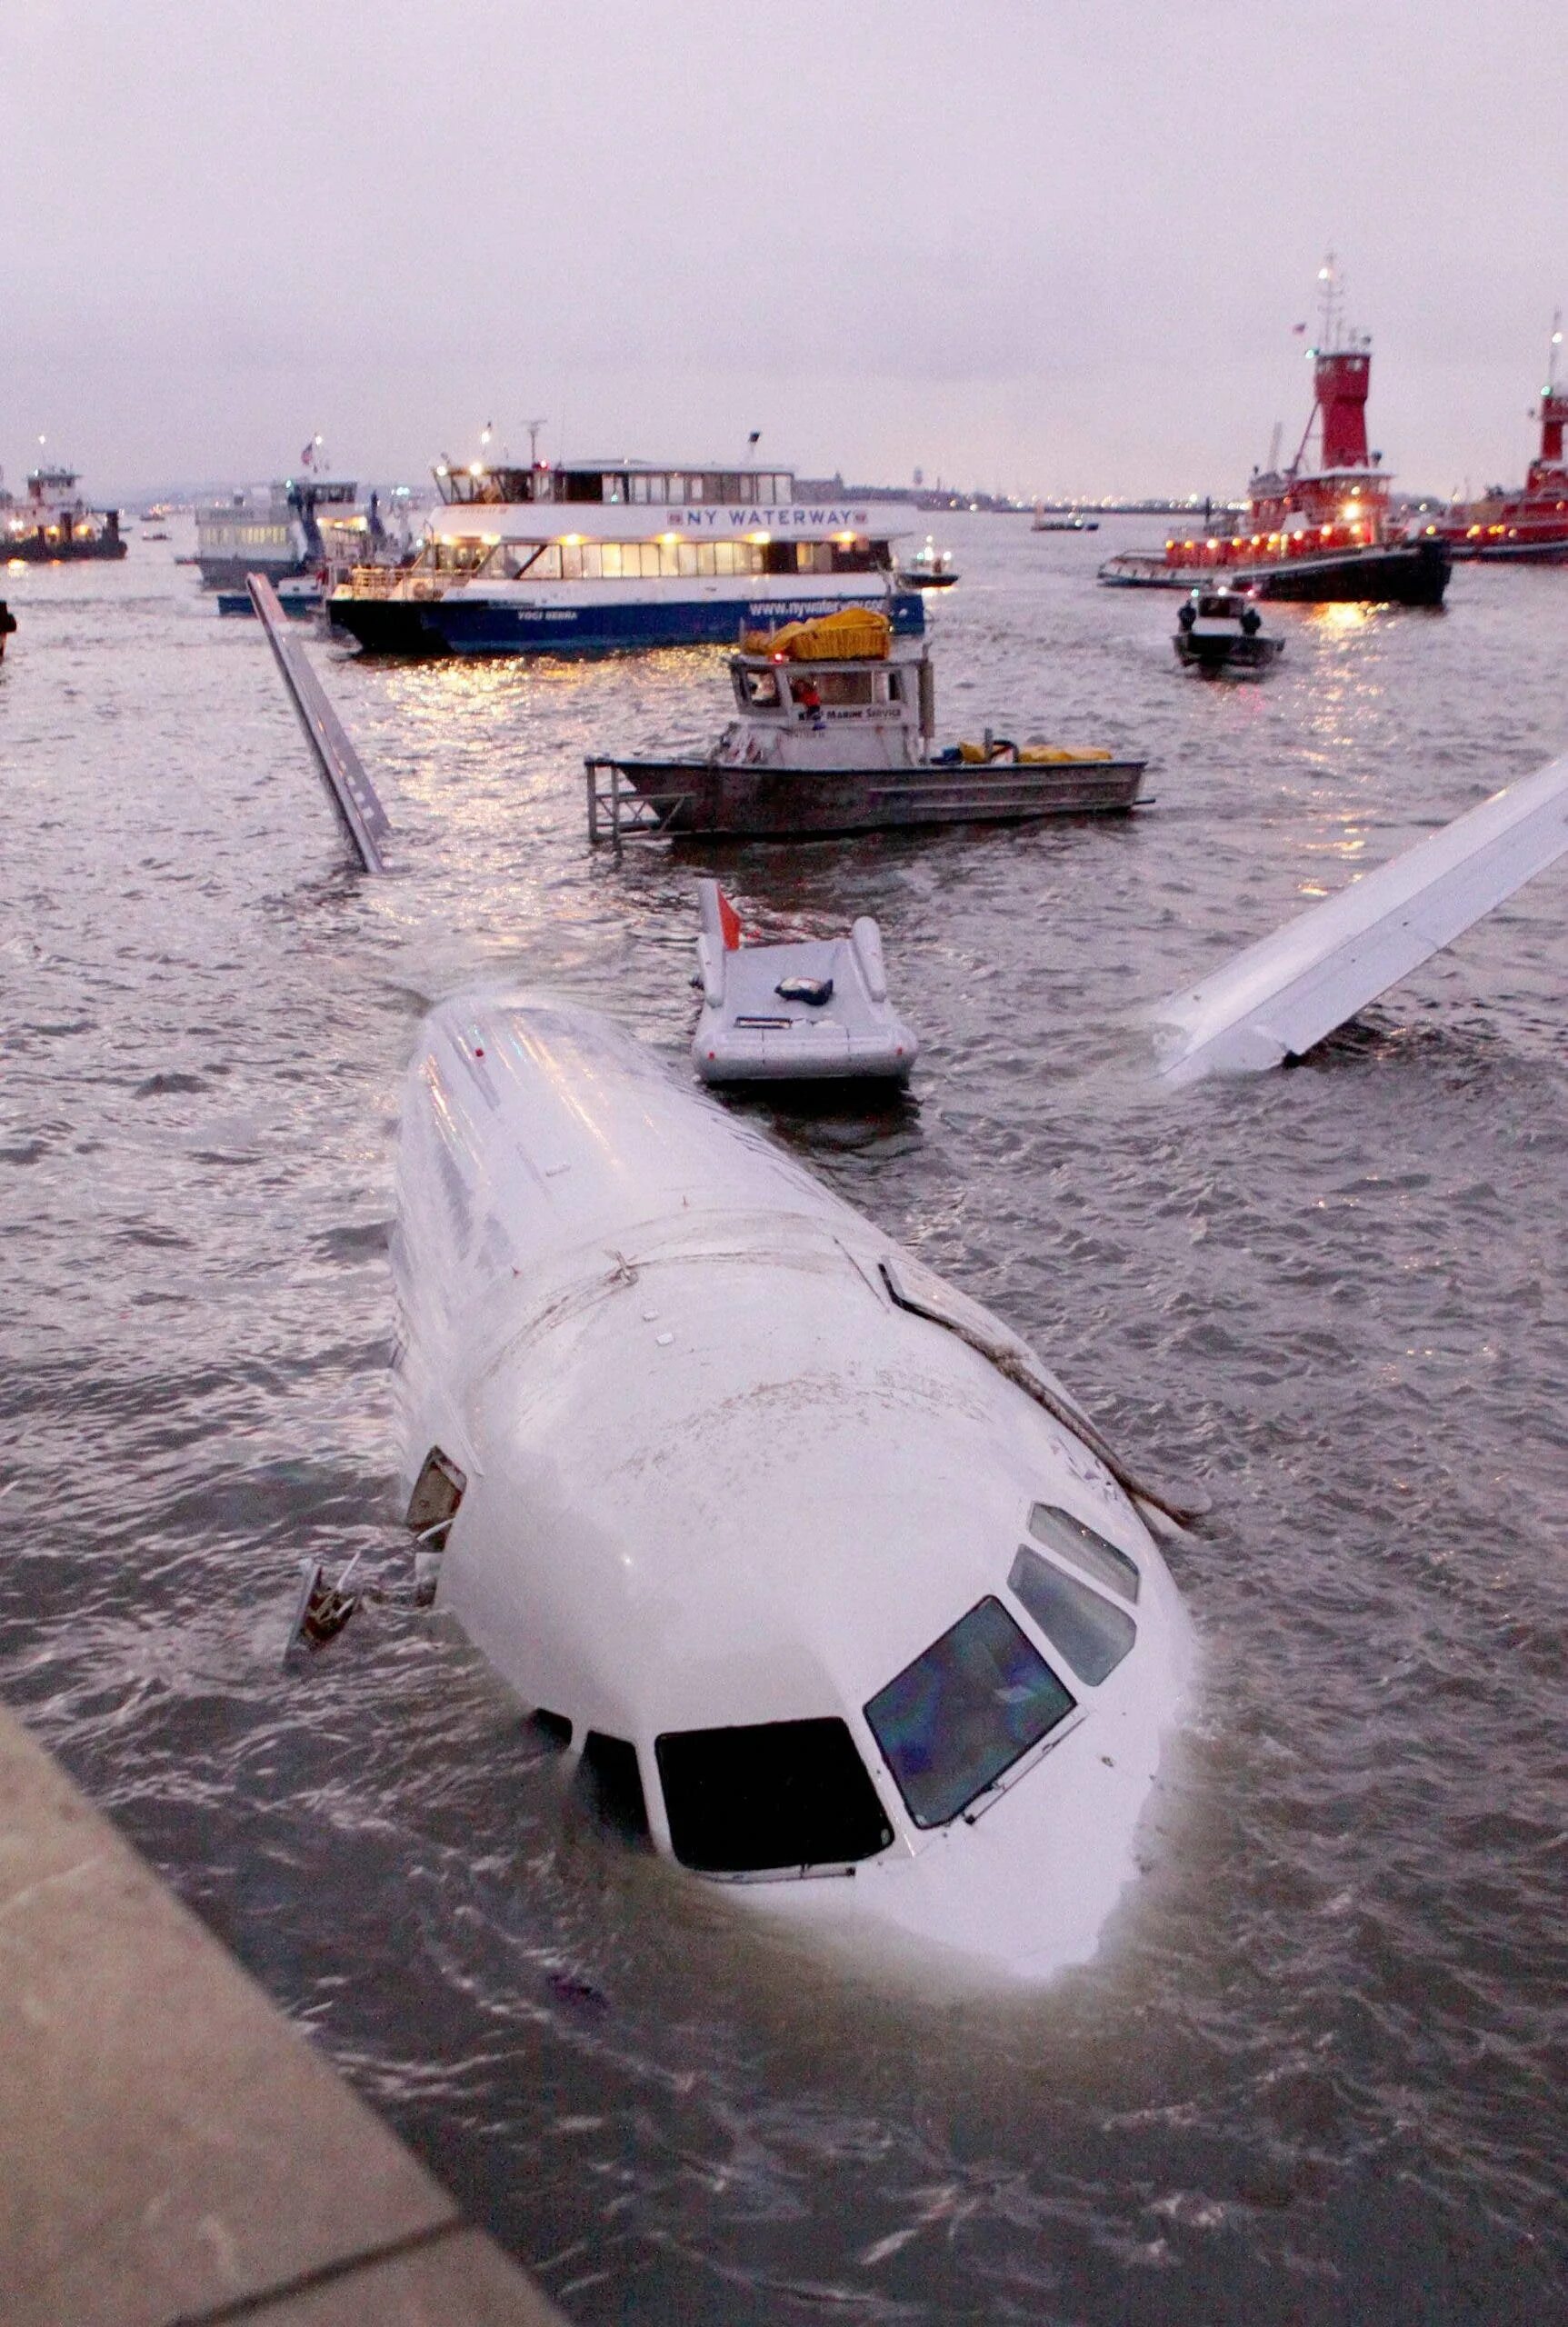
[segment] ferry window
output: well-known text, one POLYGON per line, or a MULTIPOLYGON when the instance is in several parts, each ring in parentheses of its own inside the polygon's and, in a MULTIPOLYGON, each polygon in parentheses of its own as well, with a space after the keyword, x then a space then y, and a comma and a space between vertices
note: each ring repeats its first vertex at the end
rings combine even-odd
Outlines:
POLYGON ((581 545, 563 544, 560 551, 563 579, 578 580, 583 579, 583 549, 581 545))
POLYGON ((664 503, 667 498, 667 478, 662 474, 650 474, 646 480, 646 498, 651 503, 664 503))
POLYGON ((604 571, 603 559, 603 545, 596 543, 584 543, 582 549, 582 573, 584 579, 601 579, 604 571))
POLYGON ((903 701, 902 678, 898 670, 888 669, 877 674, 877 700, 896 703, 903 701))
POLYGON ((698 571, 698 546, 695 543, 683 539, 674 546, 677 561, 677 570, 681 575, 689 577, 696 574, 698 571))
POLYGON ((674 1854, 681 1863, 701 1873, 732 1874, 851 1863, 872 1856, 892 1844, 893 1830, 844 1721, 833 1717, 662 1734, 656 1740, 655 1752, 674 1854))
POLYGON ((527 544, 520 544, 511 554, 517 578, 526 575, 534 581, 562 579, 562 552, 558 545, 551 544, 534 549, 530 554, 527 544))
POLYGON ((624 557, 621 545, 608 543, 599 545, 600 574, 605 578, 620 578, 625 571, 624 557))
POLYGON ((797 554, 798 544, 791 541, 771 542, 762 550, 759 570, 773 574, 793 573, 798 570, 797 554))
POLYGON ((644 474, 633 474, 628 480, 628 496, 631 502, 637 504, 646 503, 649 497, 649 480, 644 474))
POLYGON ((777 673, 771 669, 743 669, 738 675, 739 696, 743 707, 780 708, 782 701, 780 685, 777 673))
POLYGON ((826 573, 833 570, 833 544, 824 542, 812 543, 807 542, 796 544, 797 564, 799 571, 826 573))
POLYGON ((625 479, 618 474, 605 474, 601 478, 603 502, 609 504, 619 504, 626 500, 625 479))
POLYGON ((873 699, 872 673, 865 671, 824 671, 818 676, 818 686, 822 702, 828 705, 858 707, 870 704, 873 699))
POLYGON ((865 1708, 868 1721, 917 1825, 929 1828, 949 1823, 1065 1718, 1077 1702, 1044 1661, 995 1596, 985 1597, 873 1699, 865 1708))
POLYGON ((1033 1505, 1028 1521, 1029 1532, 1042 1543, 1098 1583, 1104 1583, 1131 1603, 1137 1603, 1141 1574, 1134 1560, 1091 1528, 1059 1507, 1040 1503, 1033 1505))
POLYGON ((599 474, 579 472, 564 472, 558 474, 559 498, 574 503, 597 503, 604 499, 603 478, 599 474))
POLYGON ((1009 1576, 1009 1586, 1041 1631, 1054 1643, 1080 1678, 1094 1686, 1103 1682, 1132 1648, 1137 1631, 1133 1618, 1125 1610, 1054 1566, 1028 1547, 1020 1547, 1009 1576))
POLYGON ((832 570, 838 572, 865 572, 875 570, 879 563, 874 545, 868 543, 856 543, 848 545, 832 544, 832 570))

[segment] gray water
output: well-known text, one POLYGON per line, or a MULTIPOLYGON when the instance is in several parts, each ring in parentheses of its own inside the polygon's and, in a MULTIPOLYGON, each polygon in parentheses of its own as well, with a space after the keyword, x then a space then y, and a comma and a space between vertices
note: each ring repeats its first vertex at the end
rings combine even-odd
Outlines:
POLYGON ((1132 821, 769 848, 588 850, 579 765, 585 748, 674 744, 724 715, 717 657, 697 651, 570 665, 381 667, 316 654, 394 817, 393 876, 363 879, 346 857, 256 626, 220 620, 167 548, 137 543, 123 566, 7 574, 21 629, 0 672, 5 1303, 0 1693, 444 2180, 581 2322, 1541 2322, 1566 2287, 1564 1637, 1568 1606, 1568 1104, 1563 870, 1544 877, 1303 1069, 1172 1094, 1156 1088, 1138 1007, 1562 747, 1568 574, 1459 570, 1443 614, 1281 608, 1288 654, 1262 686, 1205 685, 1175 669, 1171 598, 1094 589, 1097 559, 1158 529, 1131 523, 1081 540, 978 516, 948 524, 966 579, 934 613, 944 720, 1144 749, 1155 805, 1132 821), (624 1849, 563 1784, 559 1764, 454 1631, 408 1603, 387 1363, 394 1325, 385 1252, 399 1081, 424 1003, 474 979, 545 984, 618 1013, 684 1065, 695 874, 717 863, 755 931, 824 934, 872 909, 924 1054, 908 1105, 791 1120, 784 1134, 849 1198, 1024 1330, 1142 1468, 1209 1487, 1214 1516, 1170 1554, 1203 1642, 1203 1683, 1143 1882, 1097 1963, 1024 2003, 884 1992, 767 1942, 720 1896, 624 1849), (360 1551, 385 1592, 305 1671, 278 1668, 297 1560, 360 1551))

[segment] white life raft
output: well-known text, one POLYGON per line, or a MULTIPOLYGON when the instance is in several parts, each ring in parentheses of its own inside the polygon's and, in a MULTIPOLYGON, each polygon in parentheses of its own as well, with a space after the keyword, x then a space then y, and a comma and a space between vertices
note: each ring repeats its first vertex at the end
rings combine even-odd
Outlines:
POLYGON ((869 915, 856 919, 848 938, 744 946, 738 916, 715 879, 700 882, 701 933, 696 944, 704 1000, 691 1051, 698 1076, 709 1084, 757 1080, 866 1079, 906 1083, 917 1055, 918 1039, 890 1004, 879 927, 869 915))

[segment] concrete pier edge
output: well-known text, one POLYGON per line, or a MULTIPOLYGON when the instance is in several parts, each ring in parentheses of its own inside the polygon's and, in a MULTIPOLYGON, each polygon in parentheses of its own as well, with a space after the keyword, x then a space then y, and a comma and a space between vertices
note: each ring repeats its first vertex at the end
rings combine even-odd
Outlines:
POLYGON ((0 2316, 5 2327, 216 2327, 250 2320, 283 2327, 565 2327, 561 2315, 344 2083, 5 1708, 0 1707, 0 2316))

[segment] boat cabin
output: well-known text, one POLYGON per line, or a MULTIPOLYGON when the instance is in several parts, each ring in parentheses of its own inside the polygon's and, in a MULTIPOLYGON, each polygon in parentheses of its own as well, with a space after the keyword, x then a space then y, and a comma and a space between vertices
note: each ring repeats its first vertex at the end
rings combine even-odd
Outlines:
POLYGON ((738 717, 724 729, 713 754, 717 763, 843 769, 924 765, 934 726, 934 676, 923 643, 894 638, 886 617, 858 608, 773 632, 747 634, 729 666, 738 717))

